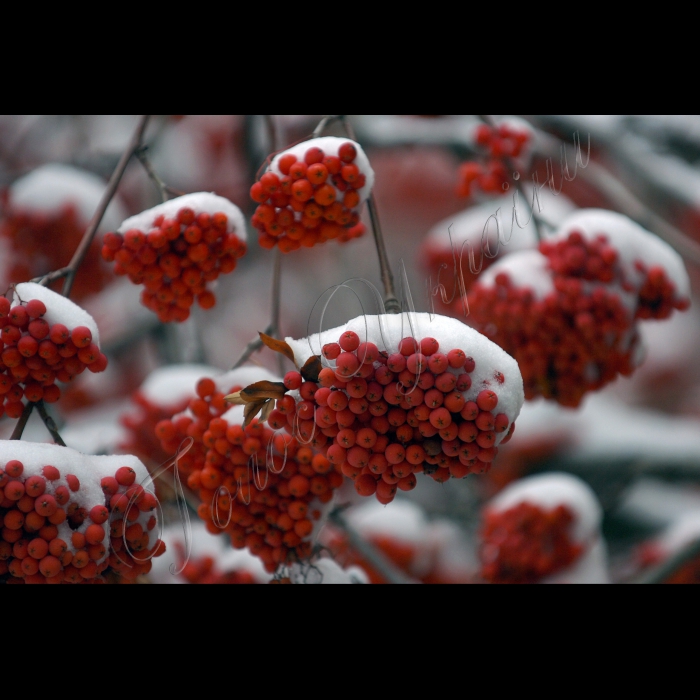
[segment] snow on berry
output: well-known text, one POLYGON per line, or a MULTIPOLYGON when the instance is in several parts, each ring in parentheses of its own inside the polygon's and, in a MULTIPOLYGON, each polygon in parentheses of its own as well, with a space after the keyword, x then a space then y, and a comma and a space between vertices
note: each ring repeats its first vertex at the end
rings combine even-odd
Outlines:
POLYGON ((455 319, 418 313, 359 317, 338 328, 298 340, 286 338, 299 368, 315 356, 323 357, 323 366, 313 380, 294 383, 301 388, 290 393, 298 400, 293 411, 285 396, 269 417, 299 440, 310 441, 324 450, 328 460, 346 476, 352 479, 360 496, 375 495, 382 504, 392 501, 398 489, 411 490, 416 486, 416 473, 425 472, 438 481, 488 470, 497 453, 497 445, 509 439, 524 399, 522 381, 516 361, 487 338, 455 319), (356 348, 336 354, 334 345, 356 348))
POLYGON ((139 388, 132 395, 132 401, 135 405, 134 410, 121 416, 119 421, 128 431, 126 438, 119 446, 121 450, 134 454, 147 461, 158 464, 171 457, 173 453, 164 451, 156 431, 156 427, 160 421, 168 419, 186 409, 190 401, 196 394, 196 386, 200 379, 207 377, 215 377, 222 374, 221 370, 209 366, 183 363, 160 368, 151 373, 139 388))
POLYGON ((564 406, 577 407, 587 392, 601 388, 621 374, 628 375, 643 361, 644 351, 636 321, 648 318, 667 318, 674 309, 685 310, 689 305, 689 280, 681 259, 669 246, 622 215, 602 210, 585 210, 568 217, 556 234, 540 243, 540 250, 515 253, 492 265, 479 279, 467 296, 472 324, 517 359, 521 369, 528 400, 539 395, 556 400, 564 406))
POLYGON ((493 583, 609 583, 606 567, 606 549, 600 533, 602 509, 594 493, 586 483, 574 476, 563 473, 548 473, 522 479, 510 485, 488 504, 484 510, 481 534, 482 543, 480 552, 483 579, 493 583))
MULTIPOLYGON (((7 252, 7 282, 17 282, 42 275, 64 266, 74 253, 105 191, 106 183, 99 177, 89 172, 63 164, 46 164, 15 181, 7 192, 7 200, 0 223, 0 236, 11 244, 12 252, 7 252)), ((73 292, 77 299, 99 291, 110 279, 109 271, 100 263, 99 246, 96 242, 88 251, 81 270, 76 277, 73 292)), ((116 227, 126 214, 123 207, 116 197, 111 202, 100 225, 101 232, 116 227)))
POLYGON ((235 270, 238 259, 245 254, 247 237, 244 218, 239 208, 225 198, 205 191, 186 195, 170 200, 124 220, 115 233, 107 233, 103 239, 102 256, 104 260, 115 263, 114 272, 119 275, 127 275, 134 284, 143 284, 145 288, 141 296, 142 303, 157 314, 161 321, 185 321, 195 300, 202 308, 209 309, 215 305, 216 299, 208 285, 221 275, 235 270))
POLYGON ((163 548, 157 534, 156 501, 148 471, 138 459, 130 455, 88 456, 67 447, 46 444, 3 440, 0 444, 0 516, 3 526, 0 532, 0 579, 12 583, 46 583, 103 581, 103 575, 131 581, 150 570, 150 557, 161 555, 163 548))
POLYGON ((101 372, 107 367, 107 357, 100 352, 98 328, 88 313, 68 299, 34 282, 15 285, 13 303, 0 296, 0 416, 4 413, 13 418, 19 417, 23 409, 22 397, 32 402, 43 400, 49 403, 57 401, 61 392, 55 381, 68 382, 87 368, 93 372, 101 372))
MULTIPOLYGON (((530 211, 533 201, 530 190, 526 188, 527 203, 508 195, 472 206, 438 223, 430 229, 421 247, 420 259, 430 278, 436 308, 457 316, 464 315, 461 293, 468 291, 479 274, 490 266, 494 261, 514 252, 536 247, 537 239, 534 223, 530 211), (439 283, 444 287, 444 293, 437 291, 439 283), (474 273, 470 262, 470 255, 473 255, 474 273)), ((559 226, 575 209, 573 203, 563 195, 556 196, 546 189, 538 192, 533 206, 537 216, 553 226, 559 226)))
POLYGON ((302 246, 309 247, 333 239, 344 242, 363 235, 365 227, 359 220, 361 204, 369 197, 374 181, 374 173, 364 152, 359 144, 348 139, 328 136, 307 140, 276 155, 265 172, 251 188, 251 198, 259 204, 251 220, 260 233, 259 244, 269 250, 277 244, 284 253, 296 250, 302 246))

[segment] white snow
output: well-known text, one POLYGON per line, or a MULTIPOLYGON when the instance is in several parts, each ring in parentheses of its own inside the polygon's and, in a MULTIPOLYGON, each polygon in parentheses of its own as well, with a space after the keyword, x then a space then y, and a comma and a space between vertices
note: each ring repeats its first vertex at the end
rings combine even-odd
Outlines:
POLYGON ((482 273, 478 280, 479 284, 486 287, 495 285, 495 278, 501 272, 506 273, 510 279, 512 286, 520 288, 529 288, 536 299, 541 299, 554 290, 554 285, 548 265, 548 259, 537 250, 523 250, 501 258, 482 273))
MULTIPOLYGON (((500 254, 504 255, 519 250, 537 248, 537 239, 534 223, 530 214, 530 207, 533 203, 533 188, 525 185, 527 202, 523 202, 522 197, 516 193, 506 195, 468 208, 459 213, 440 222, 431 228, 426 237, 425 242, 426 247, 432 250, 450 250, 450 235, 458 256, 461 247, 464 243, 463 266, 467 265, 470 240, 475 253, 478 250, 485 230, 489 233, 485 237, 489 242, 489 250, 494 253, 497 235, 501 243, 500 254), (517 215, 517 223, 514 217, 514 210, 517 215)), ((547 187, 538 191, 537 197, 534 201, 534 209, 536 216, 554 226, 558 226, 577 208, 565 195, 554 195, 547 187)), ((549 230, 545 225, 542 232, 546 238, 549 234, 549 230)))
MULTIPOLYGON (((360 144, 350 139, 330 136, 325 136, 302 142, 276 155, 271 162, 268 171, 283 176, 278 165, 280 158, 287 154, 293 154, 302 162, 307 151, 313 147, 318 147, 327 155, 337 156, 340 146, 346 143, 352 143, 356 149, 357 153, 354 163, 366 178, 365 185, 357 191, 361 203, 368 198, 374 182, 374 172, 371 167, 368 159, 360 144)), ((336 199, 342 202, 343 193, 336 187, 336 199)), ((330 177, 326 183, 333 185, 330 177)))
POLYGON ((700 538, 700 511, 687 513, 675 520, 655 541, 666 555, 671 555, 683 549, 700 538))
MULTIPOLYGON (((460 349, 473 358, 476 365, 471 375, 472 385, 469 390, 462 393, 466 401, 475 400, 480 391, 487 387, 496 392, 498 397, 497 413, 506 413, 510 424, 517 419, 524 401, 523 381, 517 362, 497 345, 459 320, 435 314, 419 313, 367 315, 350 320, 343 326, 325 331, 298 340, 288 337, 284 339, 293 350, 296 363, 300 368, 311 355, 320 355, 322 346, 327 343, 336 342, 343 332, 351 330, 357 333, 361 342, 370 341, 376 344, 380 351, 396 352, 401 338, 412 336, 418 340, 433 336, 439 343, 439 352, 446 354, 452 349, 460 349), (494 371, 500 371, 505 377, 504 384, 497 384, 494 379, 494 371)), ((504 438, 508 431, 498 434, 496 445, 504 438)), ((447 370, 459 375, 464 370, 447 370)), ((323 359, 324 366, 329 363, 323 359)))
MULTIPOLYGON (((23 209, 46 214, 54 214, 64 206, 71 203, 75 204, 81 217, 86 225, 90 221, 105 191, 107 185, 98 175, 70 166, 56 163, 41 166, 14 182, 8 191, 11 209, 23 209)), ((113 199, 107 209, 100 226, 101 231, 113 230, 126 215, 126 211, 118 199, 113 199)))
POLYGON ((43 317, 49 325, 59 323, 65 325, 70 331, 81 325, 89 328, 92 334, 92 340, 99 348, 99 331, 94 320, 87 311, 65 297, 37 283, 27 282, 16 285, 12 302, 13 306, 20 303, 20 298, 23 303, 36 298, 45 304, 47 311, 43 317))
POLYGON ((223 372, 219 369, 204 365, 183 363, 162 367, 156 370, 149 375, 138 390, 144 398, 154 405, 166 407, 176 404, 195 395, 197 382, 203 378, 208 377, 214 379, 223 372))
POLYGON ((226 198, 207 192, 198 192, 181 196, 162 203, 124 220, 116 231, 122 234, 131 229, 137 229, 147 233, 153 226, 153 222, 158 216, 162 215, 167 218, 176 218, 178 211, 184 207, 190 207, 196 214, 205 213, 214 214, 218 212, 224 213, 228 219, 226 233, 235 233, 240 240, 245 241, 247 237, 244 217, 240 209, 226 198))

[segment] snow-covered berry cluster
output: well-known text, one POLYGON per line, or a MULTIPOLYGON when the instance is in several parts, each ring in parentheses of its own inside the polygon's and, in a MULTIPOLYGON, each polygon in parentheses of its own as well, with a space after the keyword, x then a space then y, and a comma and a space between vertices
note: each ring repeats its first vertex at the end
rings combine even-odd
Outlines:
POLYGON ((681 258, 670 247, 623 215, 603 210, 581 210, 567 219, 556 234, 541 242, 539 250, 514 253, 493 265, 480 277, 467 296, 472 324, 515 358, 520 366, 528 400, 540 395, 575 408, 587 392, 598 389, 612 381, 620 374, 630 375, 643 359, 644 352, 637 326, 638 320, 667 318, 674 309, 685 310, 689 305, 689 281, 681 258))
POLYGON ((591 488, 578 478, 565 473, 550 473, 526 478, 512 484, 500 493, 485 509, 482 522, 480 555, 483 579, 491 583, 583 582, 602 583, 607 582, 604 547, 600 535, 602 510, 591 488))
POLYGON ((93 372, 103 371, 107 365, 107 357, 100 351, 98 330, 92 316, 64 297, 35 283, 23 283, 16 285, 12 304, 6 297, 0 297, 0 417, 5 413, 12 418, 20 417, 24 407, 22 399, 32 402, 43 400, 49 403, 57 401, 61 393, 55 381, 68 382, 87 368, 93 372))
POLYGON ((487 194, 501 194, 509 180, 509 173, 502 159, 507 158, 515 160, 525 157, 528 147, 532 141, 532 129, 523 121, 515 119, 501 122, 496 127, 481 123, 474 132, 474 141, 486 151, 486 162, 469 161, 462 164, 459 169, 457 192, 458 196, 470 198, 477 190, 487 194))
POLYGON ((185 322, 195 300, 204 309, 212 308, 217 300, 209 287, 220 275, 232 272, 247 249, 245 223, 241 210, 229 201, 212 193, 198 192, 175 198, 125 220, 117 230, 104 236, 102 250, 103 260, 115 263, 114 272, 118 275, 127 275, 132 282, 144 286, 141 298, 143 304, 157 314, 161 321, 185 322))
MULTIPOLYGON (((0 267, 6 266, 6 279, 0 279, 2 283, 19 282, 40 276, 62 267, 70 260, 81 240, 87 226, 103 195, 106 183, 92 173, 63 164, 47 164, 36 169, 15 181, 6 193, 0 225, 0 238, 9 241, 11 252, 0 267)), ((79 299, 100 291, 111 279, 109 269, 100 260, 99 245, 95 242, 88 250, 77 275, 72 290, 73 297, 79 299)), ((101 225, 102 232, 117 224, 126 213, 118 200, 114 199, 109 205, 101 225)))
POLYGON ((158 424, 155 429, 165 450, 174 452, 186 436, 194 439, 193 446, 177 462, 189 488, 197 493, 201 501, 198 513, 211 533, 227 532, 235 549, 245 547, 262 561, 266 569, 271 572, 284 563, 309 557, 316 523, 320 520, 324 505, 330 502, 334 491, 343 483, 343 477, 326 458, 284 433, 276 433, 256 417, 247 422, 243 406, 228 407, 223 396, 240 390, 252 381, 282 384, 278 378, 259 368, 241 368, 216 378, 204 378, 196 384, 197 397, 191 400, 186 411, 158 424))
POLYGON ((275 156, 265 172, 250 190, 251 197, 258 205, 252 218, 252 224, 260 231, 259 242, 263 248, 271 249, 277 244, 282 252, 295 251, 302 246, 309 247, 334 239, 344 242, 362 236, 366 227, 359 221, 360 206, 369 196, 375 177, 367 158, 359 144, 348 139, 333 137, 321 137, 303 142, 275 156))
POLYGON ((152 557, 161 555, 165 548, 157 537, 156 498, 148 489, 150 482, 146 467, 132 455, 106 456, 88 456, 63 446, 17 441, 0 441, 0 579, 10 583, 62 583, 104 582, 103 575, 130 581, 150 570, 152 557))
POLYGON ((318 334, 302 340, 286 339, 300 368, 315 353, 308 350, 318 347, 329 366, 321 367, 316 381, 304 381, 299 371, 286 374, 285 385, 294 393, 279 400, 268 420, 273 427, 284 428, 302 442, 313 441, 335 467, 354 482, 357 492, 363 496, 375 496, 380 503, 391 503, 398 489, 409 491, 416 486, 416 473, 424 472, 440 482, 488 470, 497 453, 497 445, 509 439, 523 401, 522 382, 516 362, 488 339, 454 319, 417 313, 412 317, 416 337, 403 335, 410 328, 407 315, 366 316, 354 319, 343 327, 323 332, 323 338, 334 342, 323 342, 318 334))

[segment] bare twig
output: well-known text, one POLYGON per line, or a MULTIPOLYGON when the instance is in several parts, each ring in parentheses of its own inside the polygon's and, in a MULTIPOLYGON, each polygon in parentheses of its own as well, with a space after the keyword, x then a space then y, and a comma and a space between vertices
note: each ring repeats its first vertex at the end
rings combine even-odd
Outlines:
POLYGON ((396 584, 418 583, 413 579, 407 576, 384 557, 384 555, 362 537, 354 528, 350 526, 342 515, 341 509, 337 508, 329 514, 329 521, 342 530, 350 545, 357 553, 389 583, 396 584))
MULTIPOLYGON (((177 491, 174 478, 168 471, 161 471, 156 477, 156 479, 166 486, 172 493, 177 500, 177 491)), ((192 511, 196 512, 200 503, 194 493, 188 488, 185 485, 181 484, 182 493, 187 504, 192 511)))
POLYGON ((35 404, 32 402, 28 402, 25 406, 23 412, 16 425, 10 438, 10 440, 20 440, 25 427, 33 410, 35 404))
POLYGON ((333 121, 337 119, 343 119, 343 115, 325 115, 318 124, 315 128, 312 134, 312 138, 316 138, 320 136, 329 124, 333 121))
MULTIPOLYGON (((533 223, 535 233, 538 242, 542 241, 541 222, 539 218, 535 213, 533 203, 529 201, 522 185, 520 178, 516 178, 514 174, 518 171, 510 157, 504 155, 500 158, 507 168, 510 170, 512 179, 518 192, 525 201, 530 213, 533 223)), ((497 127, 492 115, 475 115, 486 124, 493 128, 497 127)))
POLYGON ((58 429, 53 418, 48 413, 42 399, 36 403, 38 412, 48 430, 57 444, 61 446, 66 446, 66 444, 61 437, 58 431, 58 429))
POLYGON ((700 538, 698 538, 657 566, 632 581, 633 583, 648 584, 656 584, 664 582, 683 566, 700 555, 700 538))
MULTIPOLYGON (((232 366, 231 369, 236 369, 246 362, 254 352, 262 348, 263 344, 261 339, 258 336, 249 342, 241 355, 232 366)), ((270 324, 263 332, 267 335, 272 335, 273 329, 270 324)))
MULTIPOLYGON (((388 313, 401 313, 401 305, 396 296, 394 288, 394 282, 382 233, 378 215, 374 193, 370 192, 367 202, 369 216, 379 261, 381 278, 385 293, 385 308, 388 313)), ((338 115, 349 138, 356 142, 356 136, 352 127, 346 115, 338 115)))
POLYGON ((185 193, 170 187, 161 179, 155 171, 147 155, 149 145, 142 145, 136 149, 134 153, 141 163, 149 177, 154 183, 158 189, 163 203, 167 201, 172 197, 185 195, 185 193))
POLYGON ((130 158, 139 147, 149 120, 150 115, 143 115, 140 119, 130 141, 122 155, 115 169, 99 204, 88 225, 81 241, 72 258, 67 266, 43 276, 39 283, 46 286, 52 281, 66 277, 61 294, 69 297, 75 276, 90 246, 108 206, 117 190, 119 184, 130 158))

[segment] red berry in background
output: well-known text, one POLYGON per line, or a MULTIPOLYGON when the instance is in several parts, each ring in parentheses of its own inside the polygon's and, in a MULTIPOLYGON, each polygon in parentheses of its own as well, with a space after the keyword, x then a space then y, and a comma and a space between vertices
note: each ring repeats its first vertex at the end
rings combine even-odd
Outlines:
MULTIPOLYGON (((105 260, 115 262, 114 272, 119 275, 127 275, 134 284, 143 284, 142 303, 157 314, 161 321, 183 322, 189 317, 191 305, 196 301, 201 308, 211 309, 217 301, 208 285, 220 276, 234 270, 238 260, 247 251, 245 221, 240 210, 228 200, 211 193, 201 192, 178 197, 125 220, 116 233, 106 235, 102 253, 105 260)), ((276 177, 266 179, 266 186, 274 191, 280 185, 276 177)), ((264 191, 259 196, 268 196, 264 191)))
MULTIPOLYGON (((105 191, 106 182, 95 174, 64 164, 48 164, 39 167, 14 182, 8 189, 0 223, 0 238, 10 243, 12 254, 7 264, 5 282, 17 283, 43 275, 66 265, 80 243, 86 228, 105 191)), ((96 239, 89 248, 78 272, 72 290, 72 298, 81 300, 102 290, 111 278, 109 270, 100 258, 100 242, 96 239)), ((118 224, 126 213, 118 197, 110 203, 100 228, 100 233, 118 224)))
POLYGON ((345 242, 364 234, 364 226, 359 220, 361 205, 368 197, 375 178, 367 159, 359 144, 338 137, 322 137, 303 142, 274 157, 267 170, 250 189, 251 198, 259 204, 252 218, 252 225, 259 230, 259 245, 269 250, 277 245, 285 253, 304 247, 309 247, 334 239, 345 242), (280 182, 279 189, 270 190, 270 183, 280 182))

